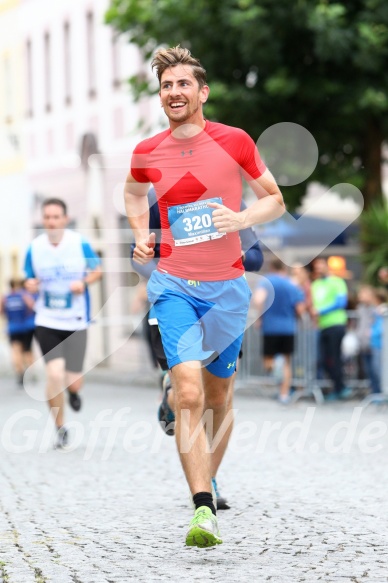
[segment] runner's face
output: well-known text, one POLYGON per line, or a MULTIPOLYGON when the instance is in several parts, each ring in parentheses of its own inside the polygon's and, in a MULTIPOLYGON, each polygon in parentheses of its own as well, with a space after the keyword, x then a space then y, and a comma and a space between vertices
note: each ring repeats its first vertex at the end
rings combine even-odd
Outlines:
POLYGON ((161 78, 160 97, 162 106, 168 118, 173 125, 179 125, 185 123, 195 123, 203 120, 202 110, 202 106, 206 101, 210 90, 206 84, 200 89, 198 82, 193 75, 191 66, 181 64, 169 68, 164 71, 161 78))
POLYGON ((64 228, 66 227, 68 220, 67 216, 65 215, 62 207, 58 205, 54 204, 53 205, 49 204, 43 208, 43 223, 45 230, 49 233, 56 234, 61 234, 64 228))

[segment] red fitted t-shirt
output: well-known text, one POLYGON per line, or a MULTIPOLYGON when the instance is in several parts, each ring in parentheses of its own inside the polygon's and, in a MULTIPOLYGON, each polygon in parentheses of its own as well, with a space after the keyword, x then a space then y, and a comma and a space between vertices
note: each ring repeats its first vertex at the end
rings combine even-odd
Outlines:
POLYGON ((244 270, 241 258, 241 244, 238 232, 228 233, 220 238, 183 246, 176 246, 170 226, 168 214, 169 207, 220 197, 224 205, 236 212, 240 211, 242 192, 242 177, 249 181, 258 178, 266 169, 254 142, 243 130, 218 123, 206 121, 205 129, 191 139, 176 139, 169 129, 139 143, 133 153, 131 164, 131 172, 134 179, 139 182, 151 182, 155 188, 160 212, 162 233, 161 248, 161 258, 158 265, 158 270, 185 279, 209 281, 232 279, 240 277, 244 270))

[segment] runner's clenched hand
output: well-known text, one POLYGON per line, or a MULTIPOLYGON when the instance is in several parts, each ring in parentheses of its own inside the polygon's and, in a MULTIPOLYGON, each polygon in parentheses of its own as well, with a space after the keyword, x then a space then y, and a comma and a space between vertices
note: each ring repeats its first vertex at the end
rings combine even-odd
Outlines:
POLYGON ((215 209, 212 214, 212 220, 214 225, 217 229, 219 233, 229 233, 233 232, 238 231, 244 228, 243 216, 241 212, 235 212, 227 207, 218 203, 213 202, 209 202, 208 206, 215 209))
POLYGON ((141 241, 137 242, 133 254, 133 260, 138 263, 143 265, 147 263, 153 259, 155 254, 154 248, 155 246, 156 237, 155 233, 151 233, 147 238, 141 241))

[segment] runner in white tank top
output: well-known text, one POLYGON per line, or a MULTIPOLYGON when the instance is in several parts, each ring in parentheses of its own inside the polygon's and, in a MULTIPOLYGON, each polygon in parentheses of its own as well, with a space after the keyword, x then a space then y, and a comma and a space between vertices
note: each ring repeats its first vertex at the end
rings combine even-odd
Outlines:
POLYGON ((54 416, 57 429, 56 447, 62 447, 66 445, 68 437, 64 422, 64 389, 68 388, 70 405, 77 412, 81 406, 81 400, 78 394, 82 384, 82 374, 83 362, 86 349, 86 331, 90 319, 89 308, 90 304, 88 286, 101 278, 102 273, 99 258, 92 249, 89 243, 78 234, 65 228, 68 222, 66 205, 61 199, 48 199, 42 204, 43 222, 45 232, 33 241, 27 251, 25 262, 26 286, 28 291, 39 294, 35 305, 36 315, 36 336, 46 363, 47 387, 47 399, 54 416))

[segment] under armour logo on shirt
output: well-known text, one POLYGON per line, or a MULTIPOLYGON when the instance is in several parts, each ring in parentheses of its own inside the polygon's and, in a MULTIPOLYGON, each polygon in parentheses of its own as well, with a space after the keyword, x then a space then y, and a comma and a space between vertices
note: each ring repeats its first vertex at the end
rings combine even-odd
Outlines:
POLYGON ((193 155, 193 150, 190 149, 189 151, 181 151, 181 156, 183 157, 187 154, 191 156, 193 155))

